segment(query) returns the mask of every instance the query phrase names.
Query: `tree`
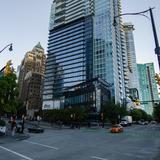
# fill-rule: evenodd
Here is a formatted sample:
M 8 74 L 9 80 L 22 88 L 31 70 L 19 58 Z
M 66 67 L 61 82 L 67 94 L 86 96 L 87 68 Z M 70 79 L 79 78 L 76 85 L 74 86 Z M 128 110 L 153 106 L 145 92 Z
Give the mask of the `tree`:
M 120 119 L 124 116 L 128 114 L 127 109 L 126 111 L 126 107 L 124 107 L 119 104 L 115 104 L 113 100 L 112 101 L 108 101 L 105 105 L 102 106 L 101 111 L 102 112 L 103 112 L 104 119 L 108 119 L 112 124 L 117 123 L 118 123 Z
M 60 121 L 66 124 L 69 124 L 73 122 L 78 123 L 85 121 L 87 118 L 87 113 L 85 109 L 80 107 L 74 107 L 72 108 L 56 109 L 51 110 L 47 110 L 43 111 L 43 116 L 44 120 L 48 121 L 52 123 L 56 123 L 56 122 Z
M 140 109 L 141 115 L 142 113 L 141 119 L 142 119 L 146 121 L 148 121 L 148 117 L 149 118 L 147 113 L 143 110 Z
M 156 121 L 157 120 L 159 123 L 160 121 L 160 103 L 155 106 L 157 107 L 154 107 L 154 110 L 153 115 Z
M 130 114 L 132 117 L 134 121 L 144 120 L 145 121 L 151 121 L 152 120 L 152 116 L 147 114 L 144 110 L 140 109 L 134 109 L 132 110 L 131 110 Z
M 147 116 L 147 120 L 150 121 L 154 120 L 153 119 L 153 116 L 152 116 L 148 114 Z
M 134 121 L 139 121 L 141 119 L 142 115 L 141 111 L 138 109 L 135 109 L 131 110 L 130 114 L 132 117 Z
M 10 73 L 6 75 L 3 75 L 0 79 L 0 114 L 8 113 L 12 113 L 13 114 L 17 113 L 17 107 L 19 104 L 19 102 L 17 98 L 18 96 L 18 86 L 16 81 L 17 79 L 16 74 L 13 72 Z

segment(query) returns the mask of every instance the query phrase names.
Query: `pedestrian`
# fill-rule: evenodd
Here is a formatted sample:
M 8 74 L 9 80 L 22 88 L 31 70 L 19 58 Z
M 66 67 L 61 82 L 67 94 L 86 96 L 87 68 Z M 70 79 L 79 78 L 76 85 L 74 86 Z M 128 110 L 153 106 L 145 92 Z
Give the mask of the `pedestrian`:
M 101 122 L 102 124 L 102 128 L 104 128 L 104 114 L 103 111 L 100 115 Z
M 23 116 L 22 114 L 22 128 L 21 133 L 25 132 L 24 131 L 25 118 L 24 114 Z
M 38 126 L 42 118 L 38 115 L 37 118 Z
M 71 121 L 71 129 L 74 129 L 74 114 L 72 114 L 70 115 Z
M 16 125 L 16 120 L 14 119 L 16 119 L 14 115 L 12 118 L 11 116 L 11 132 L 13 137 L 15 135 Z
M 77 126 L 78 124 L 78 129 L 80 129 L 81 124 L 80 119 L 79 115 L 78 117 L 77 115 L 77 124 L 78 122 Z

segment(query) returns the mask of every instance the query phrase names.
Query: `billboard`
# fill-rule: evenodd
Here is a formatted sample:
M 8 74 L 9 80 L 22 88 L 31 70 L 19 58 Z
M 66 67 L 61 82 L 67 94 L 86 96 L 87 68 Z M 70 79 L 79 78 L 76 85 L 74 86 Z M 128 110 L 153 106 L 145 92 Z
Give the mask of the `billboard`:
M 43 110 L 49 110 L 56 109 L 60 109 L 60 100 L 53 100 L 55 101 L 51 100 L 49 101 L 43 101 L 42 111 Z
M 53 101 L 43 101 L 42 110 L 49 110 L 53 109 Z

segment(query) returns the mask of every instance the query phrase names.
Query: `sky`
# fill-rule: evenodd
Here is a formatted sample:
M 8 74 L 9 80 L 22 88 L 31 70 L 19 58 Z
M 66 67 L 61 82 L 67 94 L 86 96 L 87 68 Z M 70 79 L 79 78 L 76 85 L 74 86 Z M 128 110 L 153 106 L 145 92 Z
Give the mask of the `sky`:
M 52 0 L 0 0 L 0 50 L 1 50 L 7 45 L 13 42 L 13 51 L 11 52 L 7 49 L 0 53 L 0 69 L 5 65 L 7 61 L 11 59 L 15 68 L 19 65 L 24 57 L 25 53 L 29 51 L 39 42 L 40 42 L 45 51 L 47 50 L 48 32 L 50 11 Z M 133 22 L 135 30 L 134 33 L 135 45 L 136 51 L 137 63 L 147 63 L 154 62 L 156 72 L 159 73 L 159 69 L 157 59 L 157 57 L 154 52 L 155 47 L 152 29 L 150 20 L 142 16 L 123 16 L 123 20 L 126 22 Z M 153 11 L 157 32 L 158 38 L 160 42 L 160 0 L 122 0 L 122 13 L 129 13 L 142 11 L 148 9 L 151 7 L 156 7 Z M 148 12 L 148 18 L 150 16 Z

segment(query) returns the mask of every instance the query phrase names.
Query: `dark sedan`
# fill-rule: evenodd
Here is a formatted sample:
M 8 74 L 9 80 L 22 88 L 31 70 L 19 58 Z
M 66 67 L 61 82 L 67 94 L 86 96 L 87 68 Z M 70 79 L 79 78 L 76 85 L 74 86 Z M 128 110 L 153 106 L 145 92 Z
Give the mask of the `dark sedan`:
M 44 131 L 45 130 L 41 127 L 37 125 L 33 125 L 33 126 L 28 127 L 28 132 L 33 133 L 43 133 Z

